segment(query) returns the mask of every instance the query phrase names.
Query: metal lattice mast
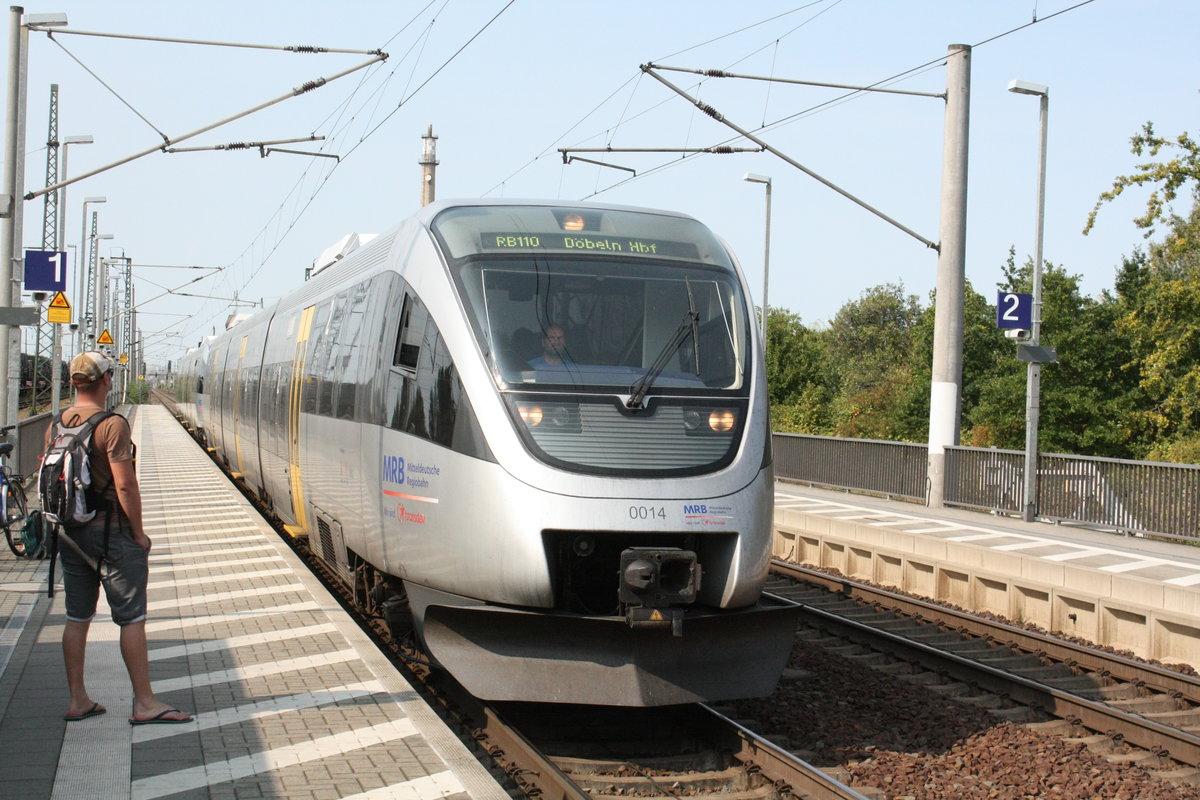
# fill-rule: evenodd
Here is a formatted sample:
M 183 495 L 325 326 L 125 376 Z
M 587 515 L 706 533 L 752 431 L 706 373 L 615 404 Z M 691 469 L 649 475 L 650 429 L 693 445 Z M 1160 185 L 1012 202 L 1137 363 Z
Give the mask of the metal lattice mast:
M 123 307 L 121 311 L 121 337 L 119 354 L 124 357 L 122 395 L 123 399 L 127 401 L 129 387 L 134 373 L 133 342 L 133 289 L 132 260 L 126 257 L 125 261 Z
M 36 414 L 42 402 L 49 402 L 52 382 L 57 377 L 54 362 L 54 336 L 57 326 L 47 321 L 43 313 L 42 305 L 39 301 L 39 322 L 36 332 L 34 359 L 32 400 L 33 406 L 30 412 Z M 58 134 L 58 84 L 51 84 L 50 91 L 47 149 L 46 186 L 58 183 L 58 160 L 60 144 Z M 58 248 L 58 225 L 59 209 L 57 192 L 51 192 L 44 195 L 42 249 L 55 252 Z
M 98 260 L 98 212 L 92 211 L 91 230 L 88 240 L 89 247 L 87 276 L 85 296 L 83 308 L 85 313 L 84 324 L 84 349 L 94 349 L 96 345 L 96 340 L 99 333 L 96 329 L 97 320 L 96 315 Z

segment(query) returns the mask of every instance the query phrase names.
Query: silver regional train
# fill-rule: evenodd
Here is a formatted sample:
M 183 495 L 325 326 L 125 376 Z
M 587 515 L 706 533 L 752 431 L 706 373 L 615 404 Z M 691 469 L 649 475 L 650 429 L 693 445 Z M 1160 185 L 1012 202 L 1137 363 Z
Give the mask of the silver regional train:
M 422 647 L 473 693 L 485 699 L 646 706 L 766 695 L 773 689 L 792 645 L 794 614 L 761 594 L 769 568 L 773 481 L 764 368 L 744 278 L 728 248 L 698 221 L 678 213 L 620 207 L 540 201 L 439 202 L 316 273 L 300 288 L 185 357 L 176 387 L 182 413 L 226 465 L 353 589 L 356 602 L 398 626 L 409 619 Z

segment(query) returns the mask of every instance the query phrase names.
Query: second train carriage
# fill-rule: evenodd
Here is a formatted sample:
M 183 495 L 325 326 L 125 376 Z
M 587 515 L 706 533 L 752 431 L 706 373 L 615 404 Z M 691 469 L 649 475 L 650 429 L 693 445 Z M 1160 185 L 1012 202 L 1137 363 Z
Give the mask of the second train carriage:
M 791 649 L 793 614 L 760 598 L 770 556 L 773 485 L 765 379 L 743 277 L 725 246 L 695 219 L 673 213 L 597 205 L 502 201 L 435 204 L 326 269 L 278 303 L 217 337 L 184 363 L 204 377 L 192 408 L 203 409 L 202 431 L 221 458 L 356 591 L 364 604 L 382 603 L 390 615 L 405 597 L 418 633 L 431 654 L 477 695 L 488 699 L 653 705 L 768 694 Z

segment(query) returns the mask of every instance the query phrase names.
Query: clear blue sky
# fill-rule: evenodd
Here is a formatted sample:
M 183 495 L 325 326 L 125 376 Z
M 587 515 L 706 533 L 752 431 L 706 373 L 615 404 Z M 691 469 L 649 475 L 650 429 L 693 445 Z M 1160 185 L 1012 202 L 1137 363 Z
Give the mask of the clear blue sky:
M 438 197 L 584 198 L 692 213 L 728 240 L 741 261 L 758 303 L 762 283 L 763 189 L 741 179 L 749 171 L 775 179 L 770 301 L 820 325 L 868 287 L 891 281 L 926 300 L 935 280 L 935 253 L 767 153 L 710 156 L 612 155 L 609 160 L 638 170 L 638 176 L 588 165 L 563 166 L 558 147 L 704 147 L 728 142 L 732 133 L 638 71 L 643 62 L 846 84 L 871 84 L 933 61 L 896 87 L 938 93 L 946 87 L 942 60 L 950 43 L 973 44 L 967 276 L 990 299 L 1011 245 L 1022 260 L 1033 250 L 1038 101 L 1005 91 L 1015 77 L 1051 87 L 1046 258 L 1079 275 L 1090 294 L 1109 288 L 1122 255 L 1144 243 L 1130 219 L 1143 210 L 1146 192 L 1133 192 L 1102 211 L 1097 231 L 1085 238 L 1080 232 L 1097 195 L 1136 164 L 1127 140 L 1149 119 L 1165 135 L 1195 130 L 1200 100 L 1200 5 L 1190 0 L 1099 0 L 1052 18 L 1075 3 L 1064 0 L 835 0 L 739 3 L 681 0 L 553 3 L 539 0 L 438 0 L 431 2 L 213 2 L 190 4 L 132 1 L 25 5 L 27 13 L 67 11 L 71 29 L 240 42 L 386 50 L 389 61 L 184 143 L 180 147 L 325 134 L 325 143 L 290 147 L 337 153 L 343 161 L 251 152 L 156 153 L 68 189 L 66 241 L 79 244 L 81 198 L 101 194 L 100 231 L 115 235 L 102 252 L 132 256 L 135 263 L 225 266 L 223 271 L 182 291 L 270 300 L 297 286 L 315 255 L 346 233 L 385 231 L 417 209 L 421 136 L 430 124 L 438 138 Z M 30 52 L 26 189 L 43 186 L 49 83 L 60 85 L 60 137 L 90 133 L 96 144 L 71 147 L 68 166 L 75 175 L 151 147 L 167 136 L 179 136 L 366 60 L 358 55 L 305 55 L 61 35 L 55 39 L 154 125 L 141 120 L 44 34 L 32 36 Z M 790 118 L 763 134 L 774 146 L 922 234 L 937 241 L 944 103 L 935 99 L 871 95 L 823 106 L 843 91 L 708 78 L 673 73 L 669 76 L 748 130 Z M 167 295 L 140 307 L 150 362 L 162 364 L 224 323 L 228 302 Z M 198 273 L 136 268 L 140 303 Z M 40 246 L 42 204 L 26 204 L 25 243 Z

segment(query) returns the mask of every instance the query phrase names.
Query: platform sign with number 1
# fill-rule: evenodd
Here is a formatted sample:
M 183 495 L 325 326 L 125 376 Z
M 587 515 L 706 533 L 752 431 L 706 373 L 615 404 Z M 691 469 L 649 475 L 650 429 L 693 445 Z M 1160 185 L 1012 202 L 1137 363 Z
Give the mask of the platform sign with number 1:
M 996 309 L 996 327 L 1002 329 L 1030 330 L 1032 326 L 1033 306 L 1033 295 L 1029 294 L 998 291 Z
M 24 291 L 62 292 L 66 290 L 67 276 L 67 252 L 59 251 L 27 250 L 25 254 L 25 272 Z

